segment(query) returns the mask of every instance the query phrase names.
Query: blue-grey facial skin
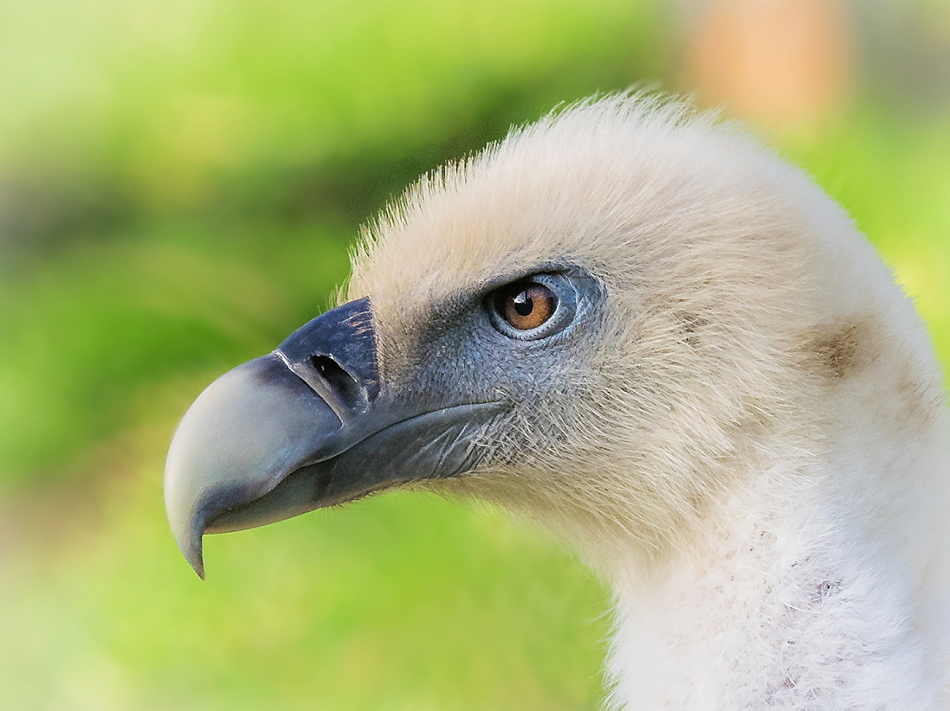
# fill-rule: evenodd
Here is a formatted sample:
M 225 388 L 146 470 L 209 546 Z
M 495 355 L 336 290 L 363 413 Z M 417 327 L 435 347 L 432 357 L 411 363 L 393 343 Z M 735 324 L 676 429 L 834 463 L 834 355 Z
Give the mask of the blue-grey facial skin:
M 471 401 L 487 401 L 501 397 L 512 406 L 539 400 L 570 386 L 586 363 L 599 328 L 601 307 L 607 296 L 603 285 L 586 271 L 576 266 L 545 264 L 528 273 L 501 276 L 478 288 L 462 292 L 442 304 L 433 304 L 417 332 L 396 352 L 383 352 L 384 362 L 398 361 L 396 369 L 383 368 L 400 389 L 422 395 L 426 393 L 443 393 L 452 398 L 464 397 Z M 536 331 L 544 335 L 534 339 L 531 332 L 514 333 L 517 329 L 500 327 L 502 319 L 493 312 L 494 295 L 509 284 L 535 281 L 551 288 L 558 297 L 558 311 Z
M 398 353 L 399 368 L 381 377 L 376 329 L 369 299 L 360 299 L 321 315 L 294 333 L 273 353 L 240 366 L 211 385 L 190 408 L 172 442 L 166 469 L 166 507 L 179 546 L 199 575 L 203 575 L 202 534 L 237 530 L 262 525 L 413 481 L 454 477 L 484 465 L 493 455 L 484 433 L 494 427 L 504 427 L 508 412 L 571 388 L 570 379 L 578 344 L 593 327 L 605 292 L 597 281 L 578 268 L 563 268 L 521 277 L 547 286 L 557 297 L 556 311 L 541 328 L 520 332 L 503 322 L 493 308 L 496 288 L 517 280 L 518 274 L 461 294 L 443 305 L 434 305 L 415 337 Z

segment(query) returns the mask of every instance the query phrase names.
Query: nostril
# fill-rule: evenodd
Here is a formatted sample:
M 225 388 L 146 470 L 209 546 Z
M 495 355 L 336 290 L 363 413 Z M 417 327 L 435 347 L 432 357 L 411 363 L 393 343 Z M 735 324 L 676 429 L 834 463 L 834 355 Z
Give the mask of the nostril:
M 311 355 L 309 361 L 316 371 L 323 379 L 345 407 L 354 409 L 360 402 L 361 398 L 360 387 L 354 378 L 330 357 L 319 355 Z

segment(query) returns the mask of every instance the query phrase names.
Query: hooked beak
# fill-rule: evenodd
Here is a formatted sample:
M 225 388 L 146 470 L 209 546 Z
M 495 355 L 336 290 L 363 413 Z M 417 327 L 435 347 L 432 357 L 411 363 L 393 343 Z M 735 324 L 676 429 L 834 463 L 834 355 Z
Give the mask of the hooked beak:
M 405 389 L 416 394 L 403 396 L 380 383 L 372 313 L 368 299 L 359 299 L 326 313 L 297 330 L 272 353 L 239 366 L 212 383 L 188 409 L 173 438 L 165 469 L 165 502 L 169 522 L 180 550 L 203 579 L 202 535 L 256 527 L 415 480 L 451 477 L 472 469 L 481 457 L 472 435 L 506 408 L 500 403 L 453 402 L 437 392 L 419 396 L 420 388 Z

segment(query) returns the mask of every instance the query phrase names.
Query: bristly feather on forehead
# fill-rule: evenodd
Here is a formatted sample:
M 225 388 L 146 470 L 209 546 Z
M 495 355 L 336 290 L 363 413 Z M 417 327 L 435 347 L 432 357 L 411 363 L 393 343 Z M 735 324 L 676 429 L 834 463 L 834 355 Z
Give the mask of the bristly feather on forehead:
M 502 141 L 465 160 L 444 167 L 422 178 L 369 227 L 355 250 L 348 299 L 369 296 L 380 310 L 391 302 L 399 307 L 445 298 L 458 288 L 467 288 L 499 275 L 532 269 L 539 264 L 569 261 L 601 273 L 605 279 L 649 279 L 649 265 L 663 266 L 665 261 L 681 258 L 683 246 L 702 251 L 704 238 L 730 237 L 733 251 L 752 248 L 740 239 L 774 240 L 777 232 L 787 231 L 788 210 L 770 205 L 784 193 L 767 185 L 780 181 L 774 158 L 728 124 L 717 124 L 713 114 L 696 112 L 683 103 L 651 96 L 622 94 L 570 106 L 526 127 L 515 129 Z M 789 244 L 774 244 L 780 254 L 794 248 Z

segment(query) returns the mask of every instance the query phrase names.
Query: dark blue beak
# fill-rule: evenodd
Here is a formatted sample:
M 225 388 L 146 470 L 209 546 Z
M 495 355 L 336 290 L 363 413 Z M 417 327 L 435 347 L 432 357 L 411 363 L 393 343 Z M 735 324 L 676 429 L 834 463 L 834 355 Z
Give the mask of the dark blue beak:
M 297 330 L 272 353 L 243 364 L 214 381 L 189 408 L 175 434 L 168 455 L 165 476 L 165 500 L 169 521 L 179 547 L 196 572 L 203 578 L 202 535 L 263 525 L 415 480 L 448 477 L 470 470 L 480 459 L 470 434 L 505 409 L 500 403 L 446 402 L 443 393 L 420 394 L 420 388 L 408 388 L 414 395 L 402 396 L 381 384 L 372 311 L 368 299 L 360 299 L 326 313 Z

